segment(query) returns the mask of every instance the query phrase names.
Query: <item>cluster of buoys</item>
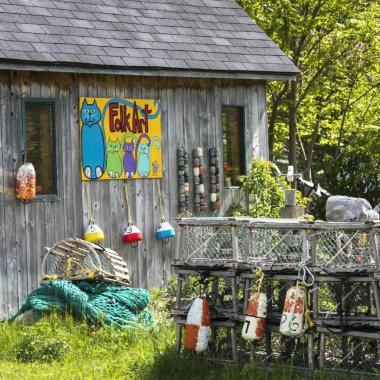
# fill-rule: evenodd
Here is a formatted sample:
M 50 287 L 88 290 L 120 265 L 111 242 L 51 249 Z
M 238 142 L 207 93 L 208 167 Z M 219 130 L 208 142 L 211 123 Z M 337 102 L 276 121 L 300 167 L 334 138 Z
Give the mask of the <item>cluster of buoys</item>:
M 218 151 L 215 147 L 209 149 L 209 161 L 210 183 L 210 208 L 212 212 L 216 212 L 220 210 L 220 205 L 219 190 L 220 192 L 219 183 L 219 162 Z
M 188 157 L 188 153 L 186 149 L 181 145 L 177 150 L 178 168 L 179 193 L 179 213 L 183 213 L 189 210 L 189 174 Z
M 193 149 L 193 165 L 194 187 L 194 210 L 197 215 L 205 211 L 205 202 L 204 179 L 204 164 L 203 149 L 200 147 Z

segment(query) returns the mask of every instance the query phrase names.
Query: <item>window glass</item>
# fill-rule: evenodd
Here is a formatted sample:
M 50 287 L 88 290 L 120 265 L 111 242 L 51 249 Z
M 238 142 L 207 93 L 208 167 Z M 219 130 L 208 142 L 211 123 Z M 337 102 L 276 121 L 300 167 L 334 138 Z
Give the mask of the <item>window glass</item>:
M 245 174 L 245 154 L 244 131 L 244 120 L 243 107 L 222 107 L 222 114 L 223 144 L 224 175 L 225 186 L 238 186 L 240 185 L 236 178 L 240 175 Z
M 55 152 L 54 123 L 54 114 L 55 112 L 54 103 L 29 100 L 25 100 L 24 119 L 24 126 L 26 147 L 27 161 L 34 165 L 36 172 L 36 194 L 41 195 L 56 194 Z

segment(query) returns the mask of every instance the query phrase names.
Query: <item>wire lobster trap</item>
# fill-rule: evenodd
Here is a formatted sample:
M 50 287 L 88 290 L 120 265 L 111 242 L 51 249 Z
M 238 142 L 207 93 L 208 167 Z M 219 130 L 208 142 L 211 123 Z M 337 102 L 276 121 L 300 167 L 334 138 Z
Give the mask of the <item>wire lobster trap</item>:
M 358 330 L 372 328 L 380 328 L 378 304 L 378 284 L 374 282 L 366 282 L 347 282 L 331 283 L 323 282 L 316 284 L 314 290 L 317 294 L 314 316 L 317 325 L 329 328 L 334 328 L 337 333 L 352 329 Z
M 324 331 L 319 334 L 319 367 L 334 371 L 342 371 L 363 376 L 365 374 L 374 375 L 379 373 L 380 367 L 380 334 L 376 332 L 360 335 L 354 332 L 350 332 L 341 334 L 335 334 L 332 332 Z
M 246 260 L 249 264 L 265 268 L 281 266 L 285 268 L 296 268 L 301 261 L 307 260 L 310 266 L 331 269 L 337 268 L 346 270 L 362 268 L 373 270 L 377 269 L 379 250 L 378 225 L 371 223 L 337 223 L 325 222 L 307 223 L 303 221 L 295 220 L 267 219 L 257 219 L 247 225 L 246 237 L 248 242 L 246 250 L 247 255 Z
M 208 218 L 182 218 L 177 221 L 180 228 L 177 243 L 177 258 L 187 262 L 243 262 L 245 255 L 245 244 L 246 240 L 245 225 L 251 218 L 222 218 L 210 217 Z
M 45 248 L 46 252 L 41 267 L 42 278 L 41 283 L 52 281 L 57 279 L 80 280 L 101 280 L 115 283 L 123 286 L 130 285 L 130 281 L 128 267 L 124 260 L 113 250 L 76 238 L 68 238 L 49 247 Z

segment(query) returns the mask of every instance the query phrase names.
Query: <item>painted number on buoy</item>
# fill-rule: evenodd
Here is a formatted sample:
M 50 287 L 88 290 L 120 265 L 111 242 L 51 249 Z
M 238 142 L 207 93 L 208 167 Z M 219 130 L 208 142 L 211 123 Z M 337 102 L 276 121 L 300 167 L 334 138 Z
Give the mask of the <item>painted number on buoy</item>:
M 248 320 L 245 321 L 246 327 L 245 333 L 248 334 L 250 323 L 250 321 Z

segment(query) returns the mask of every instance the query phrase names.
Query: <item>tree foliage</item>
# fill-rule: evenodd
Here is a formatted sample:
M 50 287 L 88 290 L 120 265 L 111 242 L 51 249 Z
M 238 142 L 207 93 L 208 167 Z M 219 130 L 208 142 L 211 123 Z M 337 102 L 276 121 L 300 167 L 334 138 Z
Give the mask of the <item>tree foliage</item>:
M 269 129 L 271 158 L 278 162 L 291 161 L 292 154 L 289 150 L 287 137 L 297 140 L 296 154 L 299 171 L 303 172 L 306 178 L 318 181 L 332 193 L 366 197 L 373 204 L 378 204 L 380 200 L 379 179 L 380 151 L 380 1 L 347 0 L 240 0 L 241 4 L 262 29 L 270 36 L 301 70 L 296 81 L 271 83 L 269 87 Z

